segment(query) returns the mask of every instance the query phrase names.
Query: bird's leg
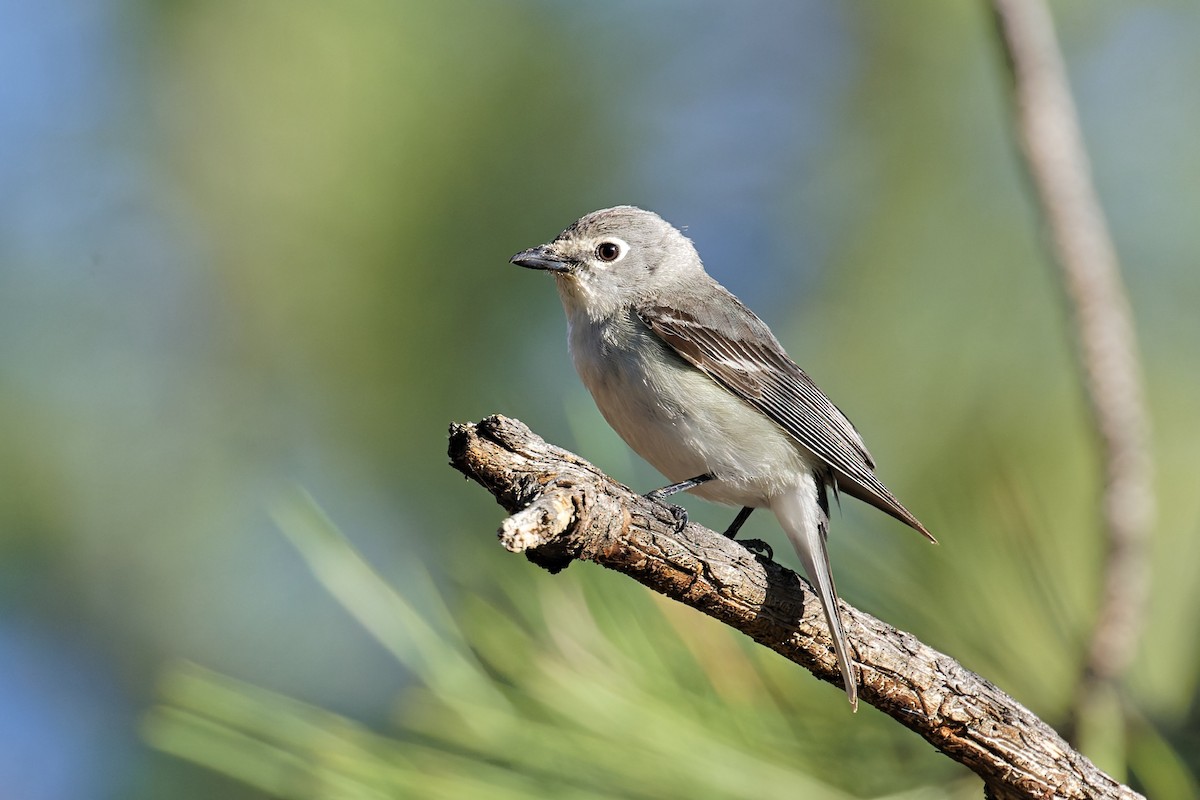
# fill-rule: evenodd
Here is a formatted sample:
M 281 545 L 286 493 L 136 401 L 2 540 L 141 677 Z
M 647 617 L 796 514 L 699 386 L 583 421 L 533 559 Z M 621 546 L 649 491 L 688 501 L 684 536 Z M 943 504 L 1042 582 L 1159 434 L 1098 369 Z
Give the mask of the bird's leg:
M 644 496 L 648 499 L 655 501 L 660 501 L 677 493 L 688 490 L 714 479 L 712 474 L 707 473 L 648 492 Z M 677 523 L 677 531 L 682 531 L 688 522 L 688 513 L 682 506 L 666 503 Z
M 737 533 L 755 509 L 748 506 L 741 509 L 741 510 L 723 534 L 730 539 L 735 539 Z
M 765 541 L 757 539 L 741 540 L 740 543 L 748 550 L 755 555 L 762 555 L 768 560 L 773 560 L 773 549 Z M 724 533 L 725 536 L 731 539 L 735 539 L 737 533 L 755 509 L 747 506 L 740 511 Z
M 701 475 L 651 491 L 645 494 L 645 498 L 658 501 L 680 492 L 688 490 L 709 481 L 713 480 L 715 476 L 711 474 L 706 473 Z

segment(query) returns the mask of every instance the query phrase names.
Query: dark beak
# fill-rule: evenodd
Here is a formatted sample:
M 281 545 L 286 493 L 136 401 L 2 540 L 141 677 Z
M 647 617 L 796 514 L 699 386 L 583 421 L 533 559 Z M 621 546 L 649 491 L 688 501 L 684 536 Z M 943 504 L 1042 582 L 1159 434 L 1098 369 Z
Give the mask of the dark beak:
M 552 251 L 549 245 L 540 245 L 540 246 L 526 250 L 515 255 L 510 259 L 511 263 L 528 268 L 546 270 L 556 272 L 566 272 L 570 270 L 571 263 Z

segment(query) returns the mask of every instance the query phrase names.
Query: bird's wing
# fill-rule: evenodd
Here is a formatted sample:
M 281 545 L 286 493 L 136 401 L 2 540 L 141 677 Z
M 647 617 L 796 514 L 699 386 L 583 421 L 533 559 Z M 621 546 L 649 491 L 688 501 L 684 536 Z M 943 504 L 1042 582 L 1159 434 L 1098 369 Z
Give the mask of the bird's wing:
M 713 324 L 701 323 L 694 314 L 661 303 L 637 308 L 638 316 L 657 336 L 684 359 L 774 421 L 806 449 L 825 462 L 834 472 L 836 489 L 871 504 L 933 539 L 923 525 L 899 502 L 873 472 L 874 463 L 861 438 L 847 417 L 831 402 L 799 366 L 791 360 L 763 322 L 733 296 L 720 289 L 721 296 L 704 305 Z

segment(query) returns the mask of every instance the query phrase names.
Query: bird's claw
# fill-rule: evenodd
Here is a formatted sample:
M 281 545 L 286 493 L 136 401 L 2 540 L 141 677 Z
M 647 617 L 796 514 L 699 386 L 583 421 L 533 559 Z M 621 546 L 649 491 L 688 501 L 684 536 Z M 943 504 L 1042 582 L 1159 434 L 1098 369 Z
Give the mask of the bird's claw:
M 665 502 L 663 498 L 675 492 L 669 492 L 664 495 L 662 489 L 658 489 L 647 493 L 643 496 L 647 499 L 659 503 L 667 508 L 674 519 L 676 523 L 676 532 L 681 533 L 687 525 L 689 521 L 689 516 L 687 510 L 681 506 Z M 664 487 L 671 490 L 674 487 Z
M 762 557 L 769 561 L 773 559 L 773 549 L 769 544 L 760 539 L 742 539 L 740 540 L 734 539 L 749 551 L 756 557 Z
M 687 510 L 681 506 L 673 504 L 664 504 L 669 510 L 676 523 L 676 532 L 682 532 L 689 522 L 689 516 Z

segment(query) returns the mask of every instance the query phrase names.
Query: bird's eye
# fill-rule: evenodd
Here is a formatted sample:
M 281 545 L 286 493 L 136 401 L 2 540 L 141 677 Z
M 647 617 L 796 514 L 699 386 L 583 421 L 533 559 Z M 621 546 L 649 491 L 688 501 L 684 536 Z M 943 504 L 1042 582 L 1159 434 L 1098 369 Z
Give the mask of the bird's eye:
M 596 249 L 596 257 L 603 262 L 612 262 L 618 259 L 621 254 L 621 249 L 619 245 L 610 241 L 606 241 L 599 244 Z

